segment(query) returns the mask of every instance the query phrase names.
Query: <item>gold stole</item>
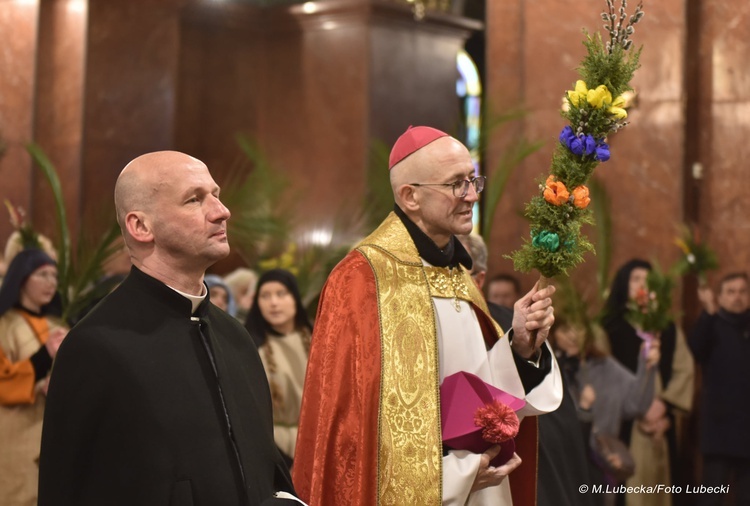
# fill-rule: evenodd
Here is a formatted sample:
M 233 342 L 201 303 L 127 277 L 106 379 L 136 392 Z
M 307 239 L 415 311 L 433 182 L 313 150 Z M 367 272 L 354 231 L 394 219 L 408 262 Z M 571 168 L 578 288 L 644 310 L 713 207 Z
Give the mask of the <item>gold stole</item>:
M 358 245 L 357 250 L 365 256 L 372 267 L 377 285 L 381 351 L 381 376 L 378 430 L 378 485 L 380 505 L 442 505 L 442 445 L 440 417 L 438 350 L 435 312 L 432 297 L 442 297 L 466 300 L 488 312 L 483 298 L 465 269 L 425 267 L 408 232 L 399 218 L 392 212 L 378 228 Z M 498 335 L 502 335 L 500 328 L 495 324 Z

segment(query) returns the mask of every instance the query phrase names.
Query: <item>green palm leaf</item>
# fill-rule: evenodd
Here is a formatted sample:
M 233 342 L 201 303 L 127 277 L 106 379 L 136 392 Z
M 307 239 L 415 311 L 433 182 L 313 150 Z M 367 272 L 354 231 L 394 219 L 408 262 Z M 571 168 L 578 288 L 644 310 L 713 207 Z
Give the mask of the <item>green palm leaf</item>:
M 67 308 L 69 301 L 69 294 L 67 289 L 70 283 L 70 257 L 71 247 L 70 236 L 67 223 L 67 214 L 64 202 L 60 181 L 56 170 L 52 164 L 39 146 L 34 143 L 30 143 L 27 148 L 28 151 L 44 175 L 48 182 L 53 193 L 58 229 L 58 264 L 59 286 L 62 300 L 63 308 Z
M 506 149 L 492 171 L 488 172 L 487 184 L 482 197 L 484 205 L 484 217 L 483 236 L 487 242 L 493 228 L 495 214 L 511 175 L 524 159 L 540 149 L 543 145 L 542 141 L 529 142 L 526 138 L 522 137 Z M 513 109 L 493 116 L 483 113 L 482 129 L 480 135 L 479 149 L 483 159 L 486 159 L 486 151 L 490 138 L 496 130 L 524 118 L 528 113 L 523 109 Z
M 289 232 L 291 219 L 288 206 L 284 206 L 285 196 L 289 186 L 288 181 L 270 166 L 268 161 L 256 144 L 244 136 L 238 135 L 236 139 L 243 156 L 230 170 L 221 183 L 222 188 L 221 199 L 233 215 L 227 225 L 230 243 L 247 265 L 254 265 L 258 260 L 272 251 L 279 251 Z
M 595 247 L 597 262 L 597 279 L 599 287 L 599 296 L 603 299 L 604 295 L 608 289 L 609 285 L 608 275 L 611 262 L 612 248 L 611 239 L 612 229 L 611 210 L 609 196 L 604 185 L 598 178 L 595 177 L 590 179 L 589 184 L 591 203 L 595 227 Z
M 374 230 L 393 209 L 394 203 L 393 194 L 388 175 L 388 167 L 390 148 L 382 141 L 378 139 L 373 139 L 370 144 L 369 159 L 367 170 L 365 199 L 362 211 L 364 218 L 364 231 Z
M 103 266 L 118 249 L 115 242 L 119 235 L 119 228 L 115 222 L 111 223 L 106 233 L 97 240 L 91 238 L 89 231 L 100 227 L 85 227 L 79 236 L 78 246 L 74 257 L 72 253 L 70 235 L 61 184 L 56 169 L 38 145 L 32 143 L 26 148 L 49 183 L 54 197 L 59 240 L 57 246 L 59 283 L 58 288 L 61 298 L 63 320 L 68 322 L 77 320 L 80 312 L 89 307 L 98 294 L 94 289 L 103 272 Z M 99 216 L 108 216 L 105 212 Z
M 120 236 L 120 228 L 116 222 L 112 222 L 109 228 L 98 240 L 94 241 L 82 234 L 80 238 L 76 256 L 75 268 L 75 275 L 69 286 L 70 296 L 68 307 L 65 315 L 67 319 L 76 318 L 85 310 L 90 307 L 93 300 L 105 295 L 108 289 L 103 293 L 99 293 L 97 286 L 103 274 L 103 265 L 121 248 L 117 241 Z

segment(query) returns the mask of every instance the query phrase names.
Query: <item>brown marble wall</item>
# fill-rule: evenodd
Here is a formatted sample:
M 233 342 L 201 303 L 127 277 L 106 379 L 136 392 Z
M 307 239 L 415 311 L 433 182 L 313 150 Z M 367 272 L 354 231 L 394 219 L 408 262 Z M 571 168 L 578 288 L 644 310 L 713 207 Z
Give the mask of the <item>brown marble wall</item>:
M 232 168 L 239 151 L 235 137 L 240 133 L 252 139 L 256 138 L 262 79 L 264 75 L 262 41 L 259 31 L 259 9 L 249 6 L 224 6 L 220 8 L 203 4 L 188 8 L 181 14 L 177 98 L 175 110 L 175 147 L 205 161 L 218 181 Z
M 700 224 L 706 240 L 717 249 L 721 265 L 721 271 L 710 278 L 717 282 L 721 274 L 741 270 L 750 271 L 750 225 L 746 217 L 750 215 L 750 182 L 747 165 L 750 158 L 750 144 L 746 141 L 750 134 L 750 72 L 747 65 L 747 56 L 750 51 L 748 36 L 750 29 L 750 10 L 744 2 L 702 2 L 700 14 L 704 24 L 700 39 L 701 85 L 702 95 L 711 98 L 702 100 L 700 121 L 700 158 L 704 171 L 704 177 L 698 183 L 700 187 Z
M 481 23 L 459 17 L 432 15 L 427 22 L 415 21 L 411 13 L 407 14 L 402 9 L 384 10 L 376 14 L 371 25 L 371 36 L 369 93 L 371 106 L 370 135 L 390 145 L 411 125 L 429 125 L 453 134 L 458 131 L 460 114 L 455 85 L 458 75 L 456 68 L 456 55 L 473 31 L 482 29 Z
M 175 140 L 175 115 L 180 35 L 180 9 L 184 3 L 177 0 L 149 2 L 126 0 L 90 0 L 85 89 L 82 171 L 82 210 L 84 217 L 100 215 L 112 202 L 114 183 L 120 171 L 132 158 L 146 152 L 173 148 Z
M 323 2 L 323 8 L 311 13 L 304 13 L 299 6 L 269 12 L 263 97 L 259 104 L 259 137 L 261 145 L 273 164 L 279 168 L 292 184 L 292 191 L 298 198 L 294 199 L 294 214 L 300 217 L 300 228 L 331 230 L 335 216 L 341 209 L 342 203 L 358 204 L 362 195 L 368 111 L 367 96 L 367 58 L 368 38 L 365 20 L 356 12 L 327 8 Z
M 309 228 L 330 229 L 337 218 L 353 214 L 361 208 L 370 140 L 378 139 L 390 144 L 411 124 L 425 123 L 450 130 L 455 128 L 458 117 L 455 83 L 456 77 L 455 56 L 474 25 L 450 16 L 438 16 L 416 23 L 409 8 L 388 2 L 331 1 L 318 3 L 316 12 L 305 13 L 302 5 L 269 12 L 264 101 L 260 101 L 258 135 L 272 160 L 289 176 L 300 196 L 296 204 Z
M 34 4 L 21 3 L 10 0 L 0 0 L 0 33 L 2 37 L 3 49 L 0 53 L 0 140 L 5 146 L 4 155 L 0 157 L 0 200 L 9 199 L 16 205 L 23 207 L 29 213 L 31 206 L 31 160 L 24 147 L 32 137 L 33 121 L 34 71 L 37 34 L 38 6 Z M 5 242 L 12 230 L 3 205 L 0 215 L 0 252 L 5 246 Z
M 24 95 L 7 102 L 19 115 L 8 124 L 19 134 L 3 164 L 7 164 L 20 143 L 36 138 L 60 172 L 74 236 L 79 227 L 103 228 L 111 218 L 112 189 L 118 173 L 130 159 L 147 151 L 178 148 L 204 159 L 220 181 L 240 154 L 234 136 L 240 132 L 257 141 L 270 162 L 292 181 L 301 228 L 331 228 L 336 216 L 351 215 L 362 205 L 370 140 L 375 137 L 390 143 L 410 124 L 426 123 L 451 131 L 457 126 L 458 110 L 455 94 L 455 54 L 471 31 L 479 26 L 449 15 L 432 15 L 417 23 L 409 7 L 384 0 L 333 0 L 317 3 L 313 13 L 300 4 L 264 9 L 248 4 L 227 4 L 172 0 L 150 2 L 127 0 L 42 0 L 41 8 L 31 12 L 27 47 L 15 49 L 18 70 L 26 71 Z M 23 177 L 11 176 L 16 192 L 28 195 L 21 204 L 33 204 L 34 217 L 42 231 L 55 230 L 45 181 L 38 176 L 31 180 L 30 163 L 26 157 Z M 37 15 L 44 30 L 35 46 Z M 83 12 L 72 13 L 70 5 L 84 8 Z M 18 15 L 3 1 L 0 8 Z M 6 23 L 21 26 L 15 18 Z
M 38 48 L 36 62 L 36 84 L 34 114 L 34 133 L 33 138 L 56 168 L 62 186 L 69 224 L 75 241 L 81 208 L 81 189 L 78 183 L 81 179 L 81 160 L 83 125 L 83 107 L 87 14 L 86 3 L 74 0 L 47 0 L 40 3 Z M 41 172 L 34 170 L 32 219 L 36 229 L 53 237 L 57 234 L 53 196 L 48 182 Z
M 638 104 L 630 113 L 631 126 L 610 138 L 612 159 L 599 166 L 595 174 L 606 186 L 612 211 L 612 271 L 632 257 L 654 259 L 665 265 L 676 259 L 678 253 L 673 243 L 677 224 L 683 221 L 683 182 L 682 173 L 685 139 L 684 88 L 685 30 L 684 1 L 669 0 L 660 2 L 645 2 L 646 17 L 636 28 L 635 43 L 645 45 L 640 68 L 632 84 L 638 93 Z M 565 124 L 559 113 L 564 92 L 571 88 L 578 76 L 575 70 L 585 52 L 581 30 L 597 31 L 602 23 L 599 14 L 605 5 L 604 1 L 590 0 L 576 3 L 520 0 L 515 2 L 487 2 L 488 63 L 487 99 L 497 112 L 512 106 L 523 105 L 530 111 L 528 117 L 515 127 L 516 133 L 502 132 L 496 135 L 489 159 L 490 166 L 519 130 L 531 139 L 545 141 L 544 147 L 524 163 L 513 175 L 495 220 L 496 229 L 491 232 L 491 271 L 510 271 L 513 263 L 498 256 L 516 248 L 529 233 L 528 224 L 516 217 L 536 190 L 537 180 L 547 173 L 559 132 Z M 576 277 L 594 282 L 596 257 L 590 256 Z M 525 284 L 530 285 L 536 274 L 525 276 Z

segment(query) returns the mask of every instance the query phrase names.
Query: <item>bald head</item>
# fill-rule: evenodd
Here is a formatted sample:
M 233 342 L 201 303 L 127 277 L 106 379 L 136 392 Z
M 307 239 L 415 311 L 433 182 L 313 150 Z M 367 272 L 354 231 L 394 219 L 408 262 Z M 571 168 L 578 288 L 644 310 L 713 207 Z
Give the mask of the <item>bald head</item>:
M 395 202 L 411 221 L 419 227 L 438 247 L 443 248 L 455 234 L 468 234 L 472 229 L 472 206 L 478 199 L 478 192 L 469 190 L 463 197 L 455 195 L 453 190 L 455 183 L 469 180 L 475 175 L 474 166 L 469 152 L 462 143 L 451 137 L 446 136 L 433 141 L 409 155 L 393 166 L 390 173 L 391 183 Z M 475 188 L 471 184 L 466 188 Z
M 201 161 L 183 153 L 175 151 L 161 151 L 144 154 L 134 159 L 123 169 L 118 178 L 115 187 L 115 203 L 118 223 L 125 234 L 125 218 L 128 213 L 135 211 L 149 212 L 153 203 L 162 187 L 173 182 L 179 171 L 185 164 L 196 164 L 204 165 Z
M 423 147 L 392 167 L 390 174 L 390 181 L 396 203 L 401 205 L 399 188 L 403 185 L 407 185 L 411 183 L 441 182 L 446 177 L 450 177 L 451 163 L 458 156 L 469 156 L 468 151 L 464 145 L 453 137 L 446 136 L 439 138 Z
M 209 266 L 230 253 L 225 225 L 231 214 L 219 199 L 220 189 L 204 163 L 183 153 L 172 151 L 162 151 L 142 155 L 131 162 L 122 170 L 115 187 L 115 197 L 118 219 L 133 264 L 144 272 L 177 289 L 194 294 L 201 294 L 203 274 Z

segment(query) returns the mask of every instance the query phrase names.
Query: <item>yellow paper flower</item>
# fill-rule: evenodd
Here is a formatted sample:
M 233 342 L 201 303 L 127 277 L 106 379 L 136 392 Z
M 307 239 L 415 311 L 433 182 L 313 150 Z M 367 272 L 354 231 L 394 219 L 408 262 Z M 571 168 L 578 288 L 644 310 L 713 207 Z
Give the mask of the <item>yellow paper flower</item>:
M 571 104 L 577 107 L 581 99 L 585 100 L 589 91 L 587 88 L 586 83 L 582 80 L 576 81 L 575 89 L 567 92 L 568 99 Z
M 608 108 L 608 112 L 613 115 L 619 119 L 627 118 L 627 112 L 623 106 L 625 105 L 625 101 L 624 96 L 620 95 L 613 101 L 611 107 Z
M 599 108 L 606 107 L 608 113 L 619 119 L 623 119 L 627 117 L 627 112 L 623 106 L 625 105 L 625 98 L 621 95 L 612 101 L 612 94 L 605 85 L 601 85 L 594 89 L 588 90 L 586 83 L 582 80 L 576 80 L 575 90 L 568 90 L 567 95 L 568 101 L 574 106 L 578 107 L 581 100 L 585 100 L 594 107 Z
M 589 90 L 586 97 L 589 104 L 596 108 L 601 108 L 604 106 L 608 106 L 612 104 L 612 96 L 610 92 L 605 85 L 600 85 L 595 89 Z

